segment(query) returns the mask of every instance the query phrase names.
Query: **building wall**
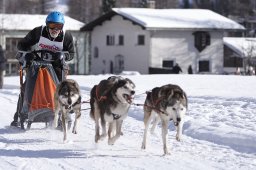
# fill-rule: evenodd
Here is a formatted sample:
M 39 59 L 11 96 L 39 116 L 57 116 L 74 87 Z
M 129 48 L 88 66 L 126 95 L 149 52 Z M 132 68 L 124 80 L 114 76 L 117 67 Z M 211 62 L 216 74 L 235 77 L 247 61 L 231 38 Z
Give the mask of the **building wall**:
M 210 73 L 217 74 L 223 74 L 223 52 L 224 54 L 223 35 L 224 35 L 223 32 L 213 31 L 215 32 L 210 32 L 211 36 L 211 45 L 209 46 L 204 50 L 200 53 L 199 54 L 199 59 L 208 59 L 209 57 L 210 63 Z
M 151 55 L 150 66 L 155 67 L 162 68 L 162 60 L 173 60 L 174 62 L 179 64 L 183 71 L 183 73 L 187 73 L 187 69 L 190 64 L 196 74 L 198 71 L 198 62 L 201 60 L 209 60 L 210 64 L 210 73 L 223 73 L 223 47 L 222 36 L 223 36 L 222 32 L 209 32 L 211 36 L 211 42 L 210 46 L 207 46 L 204 50 L 200 52 L 195 48 L 194 43 L 194 38 L 193 31 L 151 31 Z
M 120 55 L 124 57 L 124 71 L 137 71 L 143 74 L 149 74 L 149 67 L 162 68 L 162 64 L 163 60 L 172 60 L 180 65 L 184 73 L 187 73 L 187 69 L 190 64 L 192 66 L 194 73 L 199 73 L 199 61 L 209 61 L 209 72 L 205 73 L 219 74 L 223 73 L 223 31 L 210 31 L 211 42 L 210 45 L 200 52 L 195 48 L 193 31 L 188 31 L 184 30 L 178 31 L 163 31 L 158 30 L 150 31 L 142 29 L 141 27 L 132 23 L 128 20 L 124 20 L 121 16 L 115 16 L 110 20 L 105 21 L 102 25 L 96 26 L 92 32 L 91 41 L 91 74 L 103 74 L 111 72 L 111 62 L 115 63 L 115 56 Z M 113 35 L 115 38 L 115 44 L 111 46 L 106 45 L 106 35 Z M 137 45 L 137 36 L 140 34 L 145 35 L 145 45 L 141 46 Z M 119 35 L 124 35 L 124 45 L 122 46 L 117 44 Z M 98 47 L 98 57 L 95 57 L 95 47 Z
M 149 51 L 150 44 L 149 43 L 149 32 L 143 30 L 140 26 L 136 25 L 129 21 L 124 19 L 119 16 L 115 16 L 110 20 L 105 21 L 101 26 L 96 26 L 92 32 L 91 41 L 91 74 L 95 74 L 110 73 L 110 63 L 115 61 L 115 56 L 120 55 L 124 56 L 124 71 L 137 71 L 143 74 L 148 73 L 149 59 L 150 56 Z M 140 34 L 145 35 L 146 39 L 145 40 L 146 44 L 142 46 L 137 45 L 137 36 Z M 106 45 L 106 35 L 113 35 L 115 38 L 115 44 L 111 46 Z M 117 44 L 119 35 L 124 35 L 124 45 L 122 46 Z M 94 50 L 96 46 L 98 49 L 98 58 L 95 58 L 95 52 Z

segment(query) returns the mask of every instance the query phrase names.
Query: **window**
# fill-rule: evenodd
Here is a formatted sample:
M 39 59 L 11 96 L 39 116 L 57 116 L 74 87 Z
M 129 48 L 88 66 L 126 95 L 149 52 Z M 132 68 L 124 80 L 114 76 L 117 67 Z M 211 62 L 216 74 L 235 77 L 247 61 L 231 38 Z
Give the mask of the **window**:
M 163 60 L 162 67 L 166 67 L 171 68 L 174 66 L 174 61 L 172 60 Z
M 210 72 L 210 65 L 209 61 L 205 60 L 206 61 L 199 61 L 199 72 Z
M 119 35 L 118 40 L 118 45 L 124 45 L 124 36 L 123 35 Z
M 138 35 L 138 40 L 137 44 L 140 45 L 145 45 L 145 36 L 143 35 Z
M 98 48 L 99 47 L 94 47 L 94 58 L 98 58 L 98 52 L 99 54 Z
M 224 67 L 243 67 L 243 58 L 237 55 L 235 52 L 225 45 L 224 46 Z
M 243 67 L 243 59 L 240 57 L 224 57 L 224 67 Z
M 21 38 L 20 38 L 6 38 L 6 48 L 5 53 L 7 60 L 8 58 L 7 62 L 8 68 L 7 66 L 6 73 L 8 75 L 17 75 L 18 73 L 19 64 L 17 58 L 16 60 L 16 55 L 18 50 L 17 49 L 17 45 L 20 39 L 21 41 Z
M 193 33 L 194 37 L 194 40 L 195 46 L 198 50 L 199 52 L 203 51 L 206 47 L 206 46 L 210 45 L 210 34 L 206 32 L 202 31 L 197 31 L 199 32 L 195 32 Z
M 20 39 L 21 41 L 21 38 L 20 38 L 6 38 L 6 53 L 5 53 L 8 58 L 13 58 L 14 60 L 17 52 L 17 45 Z
M 108 46 L 110 46 L 115 44 L 115 39 L 114 35 L 107 35 L 106 40 L 107 47 Z

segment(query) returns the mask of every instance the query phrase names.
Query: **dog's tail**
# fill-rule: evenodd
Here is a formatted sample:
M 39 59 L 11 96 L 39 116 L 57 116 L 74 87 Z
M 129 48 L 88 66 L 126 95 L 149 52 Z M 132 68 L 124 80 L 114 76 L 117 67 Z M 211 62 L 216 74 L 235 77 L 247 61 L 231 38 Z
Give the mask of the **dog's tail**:
M 94 105 L 95 101 L 96 89 L 97 85 L 96 85 L 91 89 L 90 94 L 90 106 L 91 108 L 90 113 L 90 117 L 95 120 L 95 115 L 94 114 L 95 110 Z

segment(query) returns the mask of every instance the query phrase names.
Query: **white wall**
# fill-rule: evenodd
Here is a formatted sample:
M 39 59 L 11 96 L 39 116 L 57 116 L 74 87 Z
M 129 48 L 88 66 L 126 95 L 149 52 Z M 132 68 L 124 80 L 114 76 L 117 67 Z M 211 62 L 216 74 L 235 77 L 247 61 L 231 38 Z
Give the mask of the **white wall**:
M 148 65 L 150 55 L 149 54 L 149 43 L 148 36 L 149 38 L 149 33 L 141 28 L 140 26 L 134 25 L 128 20 L 123 20 L 123 18 L 119 16 L 115 16 L 110 20 L 105 21 L 101 26 L 96 26 L 92 32 L 91 51 L 92 56 L 91 65 L 91 74 L 101 74 L 105 69 L 105 73 L 109 73 L 110 69 L 110 61 L 114 61 L 114 57 L 117 55 L 123 55 L 125 59 L 125 71 L 138 71 L 143 74 L 148 73 L 148 69 L 149 63 Z M 106 35 L 115 35 L 115 46 L 106 46 Z M 137 45 L 137 34 L 145 34 L 146 40 L 145 38 L 146 45 L 142 46 Z M 122 46 L 117 45 L 119 35 L 124 35 L 124 45 Z M 99 57 L 94 59 L 94 47 L 98 46 L 99 52 Z M 106 65 L 102 64 L 104 59 L 106 61 Z
M 151 38 L 152 36 L 151 43 L 152 48 L 151 50 L 152 58 L 150 61 L 150 66 L 155 67 L 162 67 L 162 60 L 173 60 L 181 66 L 183 73 L 187 73 L 187 67 L 191 64 L 194 72 L 198 72 L 198 60 L 210 60 L 210 72 L 215 73 L 223 72 L 222 68 L 223 66 L 223 51 L 222 32 L 209 32 L 211 37 L 211 45 L 206 47 L 201 53 L 195 48 L 194 43 L 194 36 L 192 31 L 182 31 L 151 31 Z

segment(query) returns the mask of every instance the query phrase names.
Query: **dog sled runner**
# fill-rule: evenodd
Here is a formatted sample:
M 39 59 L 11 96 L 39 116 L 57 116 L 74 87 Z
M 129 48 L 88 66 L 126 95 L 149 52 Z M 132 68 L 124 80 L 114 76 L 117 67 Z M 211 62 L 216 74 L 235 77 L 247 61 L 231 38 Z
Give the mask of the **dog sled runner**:
M 53 121 L 54 117 L 54 94 L 56 87 L 60 81 L 64 80 L 64 72 L 63 67 L 65 63 L 65 59 L 64 55 L 69 55 L 68 52 L 59 52 L 58 56 L 54 53 L 50 51 L 40 50 L 30 52 L 31 56 L 33 56 L 33 60 L 31 57 L 28 65 L 26 57 L 28 52 L 19 51 L 19 55 L 18 59 L 21 65 L 20 74 L 20 87 L 21 91 L 19 97 L 17 108 L 17 114 L 19 118 L 20 124 L 21 129 L 25 129 L 24 123 L 27 123 L 27 129 L 30 129 L 32 123 L 37 122 L 45 122 L 46 126 L 47 126 Z M 60 72 L 60 77 L 57 76 L 56 71 L 53 66 L 54 61 L 55 62 L 61 63 Z

